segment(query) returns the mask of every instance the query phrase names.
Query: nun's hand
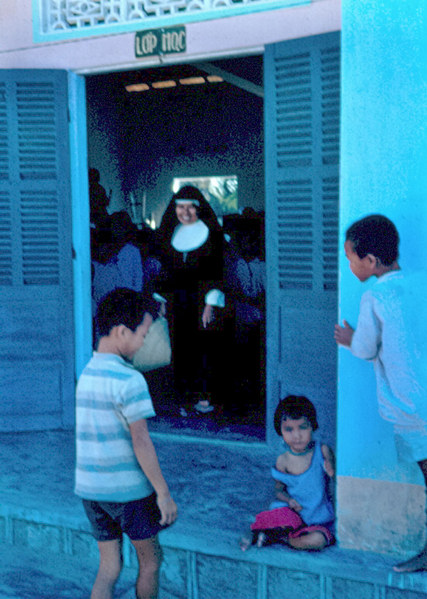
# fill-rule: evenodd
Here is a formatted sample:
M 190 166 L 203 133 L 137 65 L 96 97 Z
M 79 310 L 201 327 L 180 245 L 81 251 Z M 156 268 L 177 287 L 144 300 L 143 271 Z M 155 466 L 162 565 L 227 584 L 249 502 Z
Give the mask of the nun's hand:
M 207 325 L 211 323 L 214 319 L 214 315 L 213 306 L 206 304 L 203 312 L 202 319 L 203 327 L 207 329 Z

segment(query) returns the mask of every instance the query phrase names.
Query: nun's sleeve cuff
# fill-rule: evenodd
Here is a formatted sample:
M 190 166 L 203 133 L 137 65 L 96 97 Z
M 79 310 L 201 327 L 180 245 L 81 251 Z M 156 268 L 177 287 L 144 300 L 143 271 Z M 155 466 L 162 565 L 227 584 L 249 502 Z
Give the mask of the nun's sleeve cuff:
M 165 298 L 156 292 L 155 291 L 152 295 L 153 299 L 161 303 L 167 303 L 167 302 L 166 298 Z
M 205 303 L 208 305 L 224 308 L 225 306 L 225 297 L 223 292 L 217 289 L 212 289 L 206 294 L 205 299 Z

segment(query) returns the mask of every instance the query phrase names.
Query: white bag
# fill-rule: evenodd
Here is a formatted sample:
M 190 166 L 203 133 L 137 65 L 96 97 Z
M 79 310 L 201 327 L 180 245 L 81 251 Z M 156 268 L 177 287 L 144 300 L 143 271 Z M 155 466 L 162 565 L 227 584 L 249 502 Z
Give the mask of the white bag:
M 169 332 L 167 321 L 163 316 L 159 316 L 149 328 L 143 346 L 137 351 L 132 360 L 133 367 L 142 372 L 146 372 L 169 365 L 171 362 L 171 353 L 172 353 L 170 341 Z

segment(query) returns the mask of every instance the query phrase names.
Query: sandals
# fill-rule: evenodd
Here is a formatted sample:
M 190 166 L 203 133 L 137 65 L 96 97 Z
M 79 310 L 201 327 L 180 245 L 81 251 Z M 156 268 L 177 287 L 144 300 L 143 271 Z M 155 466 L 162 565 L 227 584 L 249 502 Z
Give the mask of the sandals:
M 204 414 L 210 413 L 214 410 L 214 406 L 213 406 L 206 400 L 199 400 L 197 404 L 194 405 L 194 409 L 198 412 Z

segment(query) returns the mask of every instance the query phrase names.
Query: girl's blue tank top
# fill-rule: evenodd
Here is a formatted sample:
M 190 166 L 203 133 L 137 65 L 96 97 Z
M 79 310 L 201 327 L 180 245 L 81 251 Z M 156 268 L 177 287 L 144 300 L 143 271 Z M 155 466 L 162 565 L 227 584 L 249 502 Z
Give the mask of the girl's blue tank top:
M 307 525 L 325 524 L 334 520 L 334 511 L 332 502 L 328 492 L 328 486 L 329 478 L 324 469 L 324 459 L 321 448 L 321 444 L 316 440 L 311 463 L 308 469 L 301 474 L 295 475 L 278 471 L 274 466 L 271 471 L 274 479 L 286 485 L 288 494 L 297 501 L 303 508 L 299 514 Z M 270 505 L 270 509 L 288 506 L 286 502 L 276 500 Z

